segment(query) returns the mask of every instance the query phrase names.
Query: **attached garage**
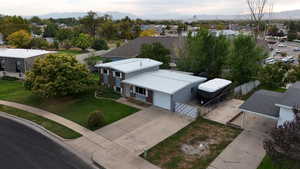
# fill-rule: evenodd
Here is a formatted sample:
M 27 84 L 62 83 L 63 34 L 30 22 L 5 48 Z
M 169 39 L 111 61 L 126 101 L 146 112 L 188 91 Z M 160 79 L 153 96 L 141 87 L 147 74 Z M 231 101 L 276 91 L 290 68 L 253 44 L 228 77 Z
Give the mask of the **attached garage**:
M 181 72 L 166 70 L 158 70 L 152 72 L 144 73 L 122 81 L 125 86 L 132 86 L 129 88 L 144 88 L 140 91 L 146 91 L 144 92 L 139 92 L 139 90 L 135 90 L 125 89 L 125 91 L 131 91 L 130 96 L 138 100 L 145 101 L 154 105 L 155 106 L 172 111 L 175 111 L 175 104 L 179 102 L 184 103 L 188 101 L 192 98 L 192 88 L 197 86 L 207 80 L 206 78 L 198 77 L 186 74 Z M 127 92 L 126 96 L 130 95 Z
M 171 110 L 171 95 L 156 91 L 154 91 L 153 98 L 153 105 L 155 105 L 155 106 L 170 110 Z

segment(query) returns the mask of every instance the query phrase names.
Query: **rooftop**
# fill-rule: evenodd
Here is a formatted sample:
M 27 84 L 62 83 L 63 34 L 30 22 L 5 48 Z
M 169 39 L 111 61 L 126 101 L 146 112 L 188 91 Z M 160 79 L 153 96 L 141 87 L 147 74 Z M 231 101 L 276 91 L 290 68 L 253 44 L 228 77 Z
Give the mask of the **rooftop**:
M 176 37 L 139 37 L 139 38 L 132 40 L 122 46 L 111 51 L 103 55 L 103 57 L 108 57 L 108 58 L 112 57 L 121 58 L 128 58 L 137 57 L 140 53 L 141 46 L 144 44 L 151 44 L 157 42 L 161 43 L 165 48 L 169 49 L 171 53 L 171 57 L 176 57 L 177 49 L 180 45 L 180 38 Z
M 280 105 L 281 105 L 293 108 L 295 106 L 300 105 L 300 82 L 297 82 L 295 83 L 290 87 L 289 88 L 283 95 L 282 99 L 275 104 Z
M 152 90 L 161 92 L 169 94 L 173 94 L 177 92 L 179 90 L 193 83 L 200 83 L 205 81 L 207 79 L 201 77 L 193 76 L 178 72 L 167 70 L 157 70 L 159 71 L 155 71 L 142 74 L 122 81 L 124 83 L 133 85 L 145 88 Z
M 43 54 L 55 53 L 52 51 L 41 50 L 29 49 L 20 49 L 4 48 L 0 48 L 0 57 L 18 58 L 28 58 L 36 56 L 45 55 Z
M 274 92 L 266 90 L 260 90 L 256 92 L 255 92 L 245 103 L 240 106 L 240 109 L 246 111 L 244 110 L 256 113 L 263 114 L 268 116 L 275 117 L 275 118 L 279 117 L 279 107 L 276 107 L 275 104 L 279 102 L 284 94 L 282 93 Z
M 151 59 L 143 58 L 133 58 L 129 59 L 117 61 L 106 63 L 101 64 L 97 64 L 96 67 L 112 68 L 113 69 L 124 73 L 128 73 L 148 68 L 162 65 L 162 63 Z

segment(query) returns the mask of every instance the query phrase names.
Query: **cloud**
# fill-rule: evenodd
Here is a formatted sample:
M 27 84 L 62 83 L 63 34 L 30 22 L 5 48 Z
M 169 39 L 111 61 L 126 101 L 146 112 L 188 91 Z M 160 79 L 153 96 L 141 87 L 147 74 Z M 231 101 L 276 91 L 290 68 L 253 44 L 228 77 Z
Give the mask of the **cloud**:
M 242 14 L 248 11 L 245 0 L 49 0 L 0 0 L 0 13 L 14 15 L 37 15 L 55 12 L 83 12 L 91 10 L 103 12 L 110 11 L 114 11 L 131 13 L 142 16 L 161 15 L 168 13 L 177 13 L 182 15 L 205 14 Z M 300 8 L 300 0 L 274 0 L 274 10 L 276 11 L 291 10 Z

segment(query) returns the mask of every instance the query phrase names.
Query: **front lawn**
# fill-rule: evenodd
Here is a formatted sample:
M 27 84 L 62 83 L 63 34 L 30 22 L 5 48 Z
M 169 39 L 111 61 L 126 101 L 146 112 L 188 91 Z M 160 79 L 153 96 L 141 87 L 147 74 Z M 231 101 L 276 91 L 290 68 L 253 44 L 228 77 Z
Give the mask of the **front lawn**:
M 86 51 L 78 50 L 60 50 L 56 53 L 60 54 L 73 55 L 73 56 L 85 53 L 88 53 Z
M 154 164 L 164 169 L 205 169 L 225 148 L 229 144 L 240 134 L 241 130 L 230 127 L 201 118 L 199 118 L 194 122 L 149 150 L 148 151 L 146 157 L 142 156 Z
M 22 82 L 18 81 L 12 81 L 0 80 L 0 100 L 6 100 L 34 106 L 56 114 L 73 121 L 87 128 L 87 122 L 89 114 L 94 111 L 100 111 L 104 113 L 103 115 L 105 120 L 106 125 L 121 119 L 129 115 L 138 111 L 138 109 L 122 104 L 116 102 L 112 100 L 102 99 L 94 99 L 94 93 L 84 94 L 79 96 L 59 98 L 53 99 L 44 99 L 37 96 L 31 94 L 31 92 L 24 89 Z M 89 128 L 92 130 L 96 130 L 98 128 Z
M 260 165 L 257 169 L 299 169 L 300 167 L 300 162 L 298 161 L 285 161 L 283 164 L 284 167 L 279 167 L 278 165 L 273 163 L 271 159 L 268 155 L 266 155 Z
M 53 121 L 37 115 L 21 110 L 6 106 L 2 105 L 0 105 L 0 111 L 16 116 L 21 118 L 26 119 L 44 127 L 46 129 L 50 131 L 63 138 L 68 139 L 74 139 L 82 136 L 78 133 L 77 132 L 70 129 L 64 126 Z

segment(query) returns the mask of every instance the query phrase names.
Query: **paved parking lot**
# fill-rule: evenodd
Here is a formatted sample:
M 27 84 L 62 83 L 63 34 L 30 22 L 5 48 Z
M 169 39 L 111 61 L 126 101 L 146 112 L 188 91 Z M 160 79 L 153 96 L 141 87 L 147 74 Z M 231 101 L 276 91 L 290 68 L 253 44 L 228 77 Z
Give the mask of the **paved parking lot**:
M 300 47 L 300 43 L 292 42 L 279 42 L 277 43 L 273 45 L 272 44 L 272 48 L 275 49 L 272 51 L 272 55 L 276 57 L 280 57 L 281 56 L 280 54 L 276 54 L 275 50 L 277 49 L 279 49 L 281 52 L 286 53 L 287 53 L 287 56 L 292 56 L 297 60 L 293 63 L 298 64 L 299 64 L 298 61 L 298 56 L 300 55 L 300 51 L 294 51 L 294 48 L 299 47 Z M 283 44 L 287 46 L 288 47 L 280 47 L 277 45 L 282 44 Z

